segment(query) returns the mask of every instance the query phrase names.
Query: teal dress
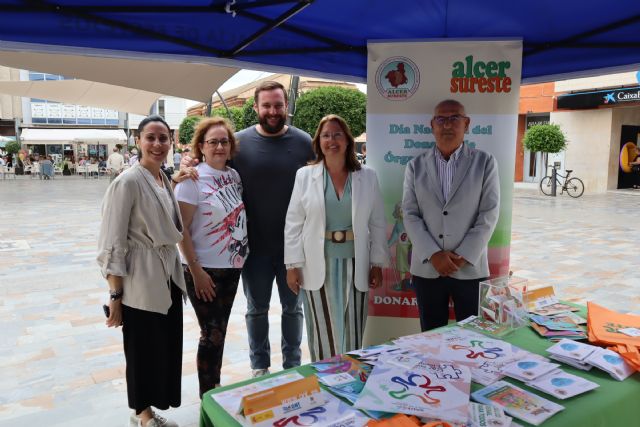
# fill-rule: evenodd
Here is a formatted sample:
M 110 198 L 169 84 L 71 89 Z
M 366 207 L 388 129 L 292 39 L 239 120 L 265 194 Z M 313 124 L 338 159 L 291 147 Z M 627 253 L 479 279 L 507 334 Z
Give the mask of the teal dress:
M 355 261 L 354 240 L 348 240 L 343 243 L 335 243 L 326 238 L 324 247 L 325 279 L 323 287 L 315 291 L 304 291 L 303 296 L 308 342 L 312 361 L 320 360 L 360 348 L 367 314 L 367 292 L 358 291 L 354 284 Z M 352 198 L 351 173 L 347 178 L 342 199 L 338 197 L 329 174 L 324 168 L 324 187 L 326 222 L 326 231 L 352 231 Z

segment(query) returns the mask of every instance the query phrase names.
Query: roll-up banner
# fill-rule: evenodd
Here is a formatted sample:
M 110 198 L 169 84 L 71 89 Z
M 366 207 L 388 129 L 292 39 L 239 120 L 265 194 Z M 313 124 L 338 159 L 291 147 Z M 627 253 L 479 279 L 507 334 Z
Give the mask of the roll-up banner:
M 377 172 L 385 204 L 385 212 L 388 223 L 388 244 L 391 255 L 390 268 L 385 270 L 383 286 L 370 291 L 368 318 L 364 337 L 365 345 L 379 343 L 394 337 L 419 332 L 418 310 L 409 271 L 411 244 L 403 227 L 400 207 L 405 166 L 414 157 L 436 146 L 430 123 L 435 106 L 441 101 L 451 98 L 462 103 L 471 121 L 465 140 L 465 144 L 494 154 L 499 166 L 501 198 L 500 217 L 495 231 L 489 243 L 489 258 L 490 270 L 493 277 L 508 274 L 511 236 L 512 202 L 519 93 L 521 76 L 522 40 L 450 40 L 392 41 L 368 42 L 367 99 L 367 165 L 374 168 Z

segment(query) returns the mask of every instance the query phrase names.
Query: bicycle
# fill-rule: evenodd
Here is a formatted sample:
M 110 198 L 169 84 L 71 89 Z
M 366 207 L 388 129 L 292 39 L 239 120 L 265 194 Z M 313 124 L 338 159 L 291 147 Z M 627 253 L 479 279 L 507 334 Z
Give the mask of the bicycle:
M 581 196 L 584 192 L 584 184 L 579 178 L 575 177 L 570 178 L 570 175 L 573 170 L 566 170 L 566 175 L 564 176 L 556 172 L 556 178 L 557 188 L 560 188 L 561 194 L 566 191 L 570 197 L 577 198 Z M 540 182 L 540 188 L 543 194 L 548 196 L 552 195 L 552 176 L 545 176 Z M 559 177 L 564 179 L 564 183 L 560 183 Z

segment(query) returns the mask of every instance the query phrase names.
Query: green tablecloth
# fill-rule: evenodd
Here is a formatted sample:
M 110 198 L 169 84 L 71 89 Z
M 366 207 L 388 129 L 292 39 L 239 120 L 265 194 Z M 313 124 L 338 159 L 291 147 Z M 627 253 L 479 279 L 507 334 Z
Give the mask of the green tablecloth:
M 640 374 L 636 373 L 622 382 L 615 380 L 606 373 L 596 368 L 586 372 L 562 364 L 562 369 L 597 383 L 601 386 L 593 391 L 564 400 L 560 400 L 524 385 L 522 382 L 508 378 L 507 380 L 538 395 L 562 405 L 565 409 L 541 424 L 546 427 L 640 427 Z M 216 403 L 211 395 L 247 384 L 258 380 L 252 379 L 206 392 L 203 397 L 200 418 L 200 427 L 236 427 L 240 425 Z M 547 356 L 546 349 L 552 345 L 552 341 L 539 337 L 530 327 L 524 327 L 503 339 L 517 346 L 535 353 Z M 309 365 L 293 368 L 305 376 L 311 375 L 316 371 Z M 472 392 L 483 387 L 472 382 Z M 516 419 L 519 424 L 526 426 L 531 425 Z M 580 314 L 586 316 L 585 307 Z

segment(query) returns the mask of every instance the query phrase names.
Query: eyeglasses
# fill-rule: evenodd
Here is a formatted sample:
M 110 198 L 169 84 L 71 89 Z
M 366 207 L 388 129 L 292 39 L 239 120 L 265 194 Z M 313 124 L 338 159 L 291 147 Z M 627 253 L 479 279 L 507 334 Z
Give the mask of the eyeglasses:
M 433 120 L 438 126 L 442 126 L 446 123 L 448 123 L 452 125 L 455 125 L 464 121 L 464 119 L 468 118 L 469 117 L 463 115 L 455 114 L 456 115 L 446 116 L 435 116 L 434 115 Z
M 152 133 L 143 133 L 142 136 L 143 137 L 145 141 L 152 143 L 156 141 L 157 141 L 161 144 L 166 144 L 170 143 L 170 137 L 168 134 L 164 134 L 156 135 Z
M 344 132 L 340 132 L 330 133 L 326 132 L 328 133 L 324 133 L 320 134 L 320 138 L 323 140 L 329 140 L 333 139 L 336 140 L 344 138 L 345 136 Z
M 230 142 L 228 139 L 219 139 L 221 140 L 215 139 L 208 139 L 210 140 L 205 140 L 204 143 L 205 144 L 209 146 L 218 147 L 216 146 L 220 145 L 224 148 L 228 146 Z

